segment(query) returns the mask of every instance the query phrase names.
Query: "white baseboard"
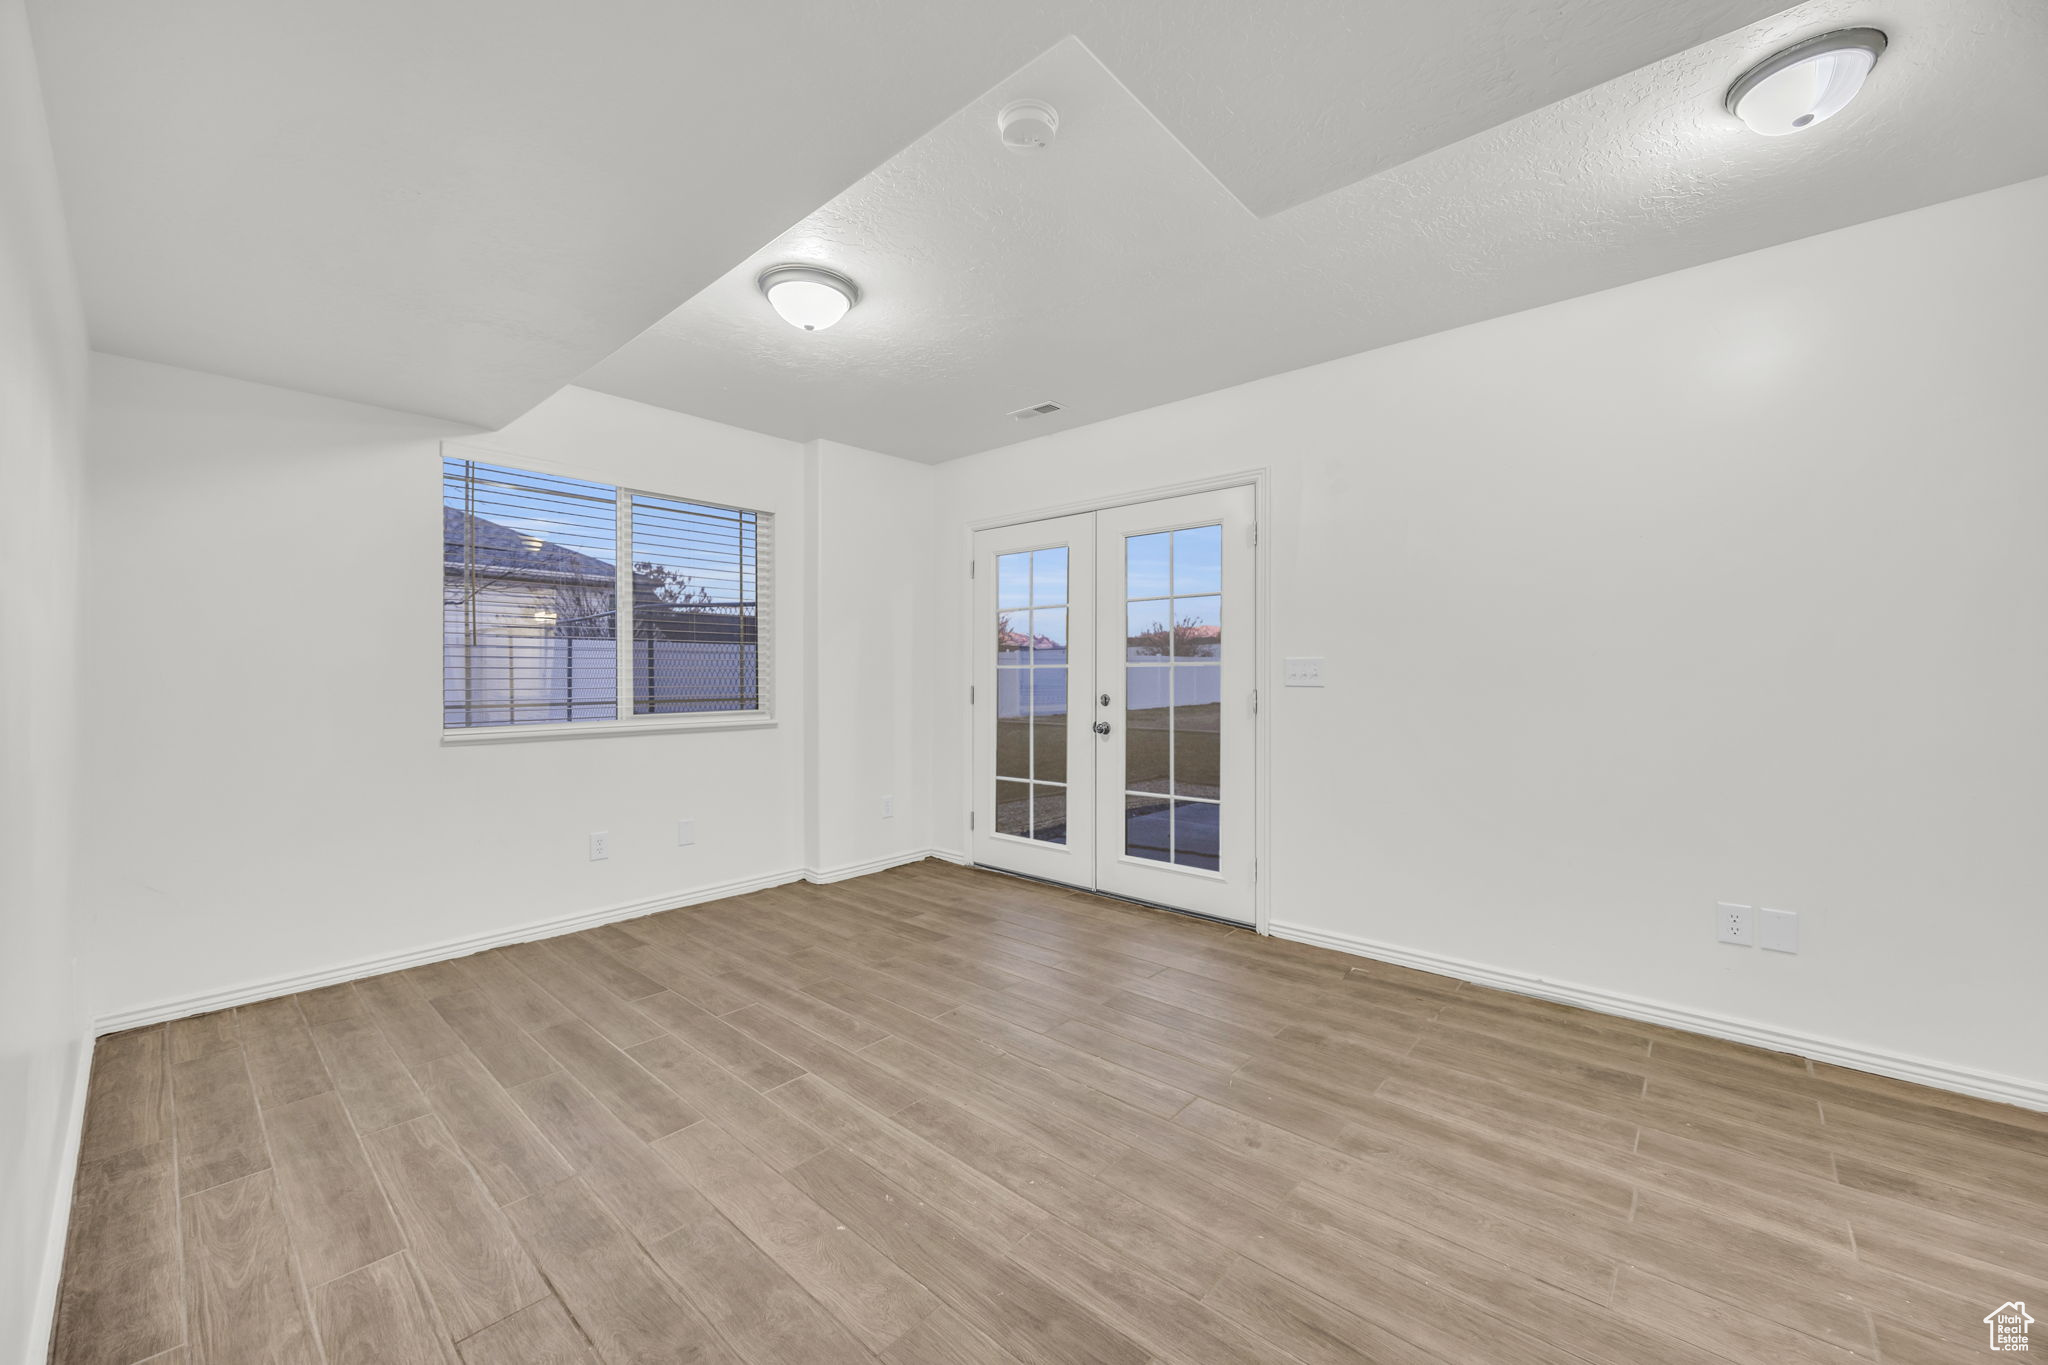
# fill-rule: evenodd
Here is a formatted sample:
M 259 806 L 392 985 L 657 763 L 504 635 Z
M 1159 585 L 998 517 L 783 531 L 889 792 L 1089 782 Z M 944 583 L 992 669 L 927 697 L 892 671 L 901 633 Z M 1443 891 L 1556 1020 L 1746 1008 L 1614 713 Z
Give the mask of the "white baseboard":
M 98 1018 L 95 1031 L 102 1035 L 308 990 L 467 955 L 495 947 L 563 935 L 583 929 L 706 901 L 744 894 L 804 879 L 804 869 L 792 869 L 716 884 L 687 891 L 628 902 L 385 955 L 360 959 L 323 969 L 253 981 L 217 991 L 158 1001 Z
M 1333 932 L 1298 923 L 1275 921 L 1269 927 L 1274 936 L 1534 997 L 1740 1043 L 2033 1110 L 2048 1111 L 2048 1084 L 1860 1046 L 1835 1039 L 1733 1017 L 1710 1013 Z
M 560 936 L 600 925 L 802 881 L 824 884 L 881 871 L 935 856 L 958 862 L 958 855 L 940 850 L 919 849 L 896 855 L 825 869 L 794 868 L 540 921 L 400 952 L 355 960 L 329 968 L 253 981 L 211 992 L 163 1000 L 102 1016 L 95 1021 L 95 1035 L 103 1035 L 477 953 L 494 947 Z
M 54 1332 L 71 1211 L 81 1150 L 93 1050 L 92 1037 L 83 1038 L 75 1065 L 71 1101 L 65 1120 L 63 1148 L 59 1155 L 59 1178 L 50 1213 L 51 1223 L 46 1242 L 42 1274 L 32 1306 L 27 1361 L 43 1361 L 49 1356 Z
M 903 853 L 827 868 L 807 868 L 802 875 L 803 880 L 816 884 L 827 884 L 855 877 L 863 876 L 935 857 L 950 859 L 954 856 L 935 849 L 919 849 Z
M 1865 1047 L 1825 1037 L 1388 944 L 1287 921 L 1273 921 L 1272 935 L 1517 993 L 1741 1043 L 2048 1113 L 2048 1084 Z M 244 983 L 236 987 L 156 1002 L 100 1017 L 93 1030 L 102 1035 L 476 953 L 493 947 L 559 936 L 591 927 L 801 881 L 825 884 L 867 875 L 929 858 L 971 866 L 971 858 L 963 852 L 933 847 L 827 868 L 796 868 L 625 903 L 303 973 Z M 90 1048 L 84 1050 L 72 1121 L 69 1170 L 74 1169 L 84 1110 L 84 1069 L 90 1065 Z

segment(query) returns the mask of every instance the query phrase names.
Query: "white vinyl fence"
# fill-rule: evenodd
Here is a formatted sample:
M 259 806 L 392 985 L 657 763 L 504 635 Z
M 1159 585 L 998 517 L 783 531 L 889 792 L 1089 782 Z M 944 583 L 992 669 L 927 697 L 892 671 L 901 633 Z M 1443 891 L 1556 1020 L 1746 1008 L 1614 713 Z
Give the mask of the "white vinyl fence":
M 502 650 L 483 643 L 466 651 L 467 668 L 451 667 L 444 676 L 444 723 L 451 728 L 595 719 L 617 715 L 617 647 L 612 639 L 509 636 Z M 659 714 L 752 709 L 757 704 L 758 652 L 755 644 L 730 641 L 636 640 L 630 643 L 635 697 L 655 699 L 648 711 Z M 457 638 L 451 658 L 464 657 Z
M 1171 673 L 1181 672 L 1179 706 L 1221 702 L 1221 667 L 1178 667 L 1137 666 L 1126 669 L 1126 707 L 1132 711 L 1162 709 L 1174 703 Z M 996 706 L 998 719 L 1013 719 L 1027 715 L 1025 673 L 1036 672 L 1039 692 L 1037 714 L 1056 714 L 1064 710 L 1067 651 L 1040 649 L 1028 655 L 1037 663 L 1037 669 L 998 667 Z M 1056 710 L 1047 709 L 1050 698 L 1057 697 Z

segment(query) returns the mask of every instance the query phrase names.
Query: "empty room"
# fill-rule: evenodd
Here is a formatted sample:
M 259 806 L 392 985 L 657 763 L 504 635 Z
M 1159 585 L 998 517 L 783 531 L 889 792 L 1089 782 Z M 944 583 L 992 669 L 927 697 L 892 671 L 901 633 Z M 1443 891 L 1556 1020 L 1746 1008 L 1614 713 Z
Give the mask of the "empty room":
M 1181 0 L 1176 4 L 895 0 L 0 0 L 0 1365 L 1942 1365 L 2048 1349 L 2048 3 L 2035 0 Z

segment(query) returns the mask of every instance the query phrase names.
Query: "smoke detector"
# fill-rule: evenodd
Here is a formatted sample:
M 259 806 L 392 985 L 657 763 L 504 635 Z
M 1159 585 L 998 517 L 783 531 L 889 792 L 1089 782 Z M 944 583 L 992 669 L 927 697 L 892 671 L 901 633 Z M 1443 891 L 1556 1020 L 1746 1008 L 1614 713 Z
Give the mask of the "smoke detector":
M 1015 152 L 1040 152 L 1055 139 L 1058 127 L 1058 116 L 1055 109 L 1044 101 L 1022 98 L 1007 105 L 998 113 L 997 126 L 1004 145 Z
M 1015 420 L 1025 420 L 1051 414 L 1063 410 L 1063 405 L 1056 402 L 1047 401 L 1039 404 L 1012 411 L 1006 415 Z

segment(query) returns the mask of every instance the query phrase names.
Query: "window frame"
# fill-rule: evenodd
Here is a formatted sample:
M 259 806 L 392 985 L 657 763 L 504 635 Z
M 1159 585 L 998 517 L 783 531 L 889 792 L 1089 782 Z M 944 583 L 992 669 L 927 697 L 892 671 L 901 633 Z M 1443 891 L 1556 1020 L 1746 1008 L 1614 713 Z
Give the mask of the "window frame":
M 631 527 L 633 498 L 642 497 L 748 513 L 756 517 L 757 672 L 759 704 L 751 710 L 622 716 L 570 721 L 449 727 L 442 709 L 441 742 L 443 746 L 537 742 L 574 738 L 774 728 L 778 726 L 775 635 L 779 628 L 773 548 L 778 514 L 769 509 L 645 488 L 543 457 L 470 442 L 441 442 L 436 477 L 451 459 L 597 483 L 612 489 L 618 529 L 615 558 L 620 623 L 615 635 L 620 657 L 621 698 L 627 697 L 627 654 L 631 647 Z M 445 680 L 446 638 L 442 639 L 441 666 Z

